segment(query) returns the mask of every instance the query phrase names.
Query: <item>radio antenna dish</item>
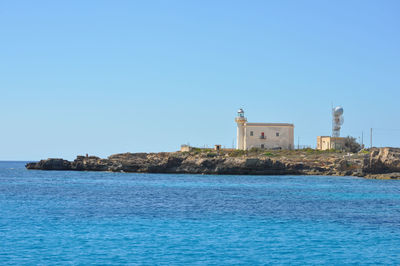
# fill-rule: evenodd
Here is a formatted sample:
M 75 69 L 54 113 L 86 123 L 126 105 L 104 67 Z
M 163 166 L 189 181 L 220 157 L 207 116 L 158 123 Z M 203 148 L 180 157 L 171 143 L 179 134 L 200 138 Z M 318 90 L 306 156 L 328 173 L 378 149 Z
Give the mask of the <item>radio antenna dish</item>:
M 343 113 L 344 111 L 342 107 L 340 106 L 336 106 L 338 107 L 332 108 L 332 137 L 340 137 L 340 129 L 344 122 Z

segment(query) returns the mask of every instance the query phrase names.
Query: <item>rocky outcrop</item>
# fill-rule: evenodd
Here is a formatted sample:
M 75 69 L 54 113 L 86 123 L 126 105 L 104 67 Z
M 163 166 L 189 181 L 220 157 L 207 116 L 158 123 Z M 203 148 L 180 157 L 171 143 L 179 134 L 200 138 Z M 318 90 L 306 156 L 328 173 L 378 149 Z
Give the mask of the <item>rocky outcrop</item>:
M 387 147 L 385 148 L 375 148 L 371 150 L 370 156 L 366 158 L 364 165 L 364 172 L 372 174 L 379 174 L 395 172 L 400 172 L 400 148 L 391 148 Z
M 233 152 L 223 152 L 215 153 L 211 151 L 187 153 L 176 152 L 172 153 L 128 153 L 111 155 L 106 160 L 93 156 L 78 156 L 73 162 L 61 159 L 49 159 L 27 164 L 26 169 L 53 170 L 89 171 L 101 171 L 149 173 L 216 174 L 255 175 L 343 175 L 364 176 L 370 178 L 377 178 L 383 174 L 382 178 L 389 179 L 400 177 L 400 153 L 400 149 L 394 148 L 381 148 L 356 154 L 334 153 L 311 151 L 278 151 L 273 154 L 269 152 L 260 152 L 255 153 L 247 152 L 240 154 Z
M 28 163 L 26 166 L 26 168 L 30 169 L 45 170 L 70 170 L 71 168 L 71 162 L 70 162 L 66 160 L 55 158 L 52 159 L 42 160 L 36 163 Z

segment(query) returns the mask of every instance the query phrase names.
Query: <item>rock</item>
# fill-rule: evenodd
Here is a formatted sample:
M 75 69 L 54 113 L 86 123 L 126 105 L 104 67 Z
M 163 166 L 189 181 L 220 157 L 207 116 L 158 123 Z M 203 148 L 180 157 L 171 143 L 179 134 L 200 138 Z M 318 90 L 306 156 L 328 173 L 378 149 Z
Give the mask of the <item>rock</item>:
M 375 148 L 371 151 L 370 156 L 364 159 L 363 172 L 371 174 L 387 173 L 396 172 L 400 172 L 400 148 L 391 148 L 388 147 L 384 148 Z
M 372 149 L 369 154 L 357 154 L 350 156 L 344 156 L 340 153 L 330 153 L 319 155 L 310 155 L 295 151 L 286 153 L 282 156 L 276 155 L 272 157 L 261 154 L 249 155 L 245 153 L 239 155 L 231 156 L 227 153 L 215 153 L 211 156 L 207 153 L 125 153 L 112 155 L 105 159 L 94 156 L 79 156 L 72 162 L 61 159 L 49 159 L 27 164 L 26 169 L 49 170 L 99 171 L 130 172 L 171 173 L 208 174 L 269 175 L 340 175 L 365 176 L 369 178 L 380 178 L 376 175 L 386 175 L 381 178 L 391 179 L 397 179 L 397 174 L 400 170 L 400 149 L 394 148 Z
M 372 174 L 366 175 L 363 177 L 370 179 L 385 179 L 383 180 L 392 179 L 400 179 L 400 173 L 396 172 L 394 173 L 377 174 Z
M 53 158 L 53 159 L 42 160 L 36 163 L 28 163 L 26 166 L 27 169 L 31 169 L 50 170 L 71 170 L 71 162 L 69 162 L 69 161 L 57 158 Z

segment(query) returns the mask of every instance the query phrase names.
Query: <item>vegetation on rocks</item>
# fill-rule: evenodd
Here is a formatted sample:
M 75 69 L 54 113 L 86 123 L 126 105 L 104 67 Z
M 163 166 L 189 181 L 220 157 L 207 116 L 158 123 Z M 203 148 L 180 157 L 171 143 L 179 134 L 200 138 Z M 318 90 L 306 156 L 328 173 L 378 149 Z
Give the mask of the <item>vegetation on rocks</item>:
M 93 156 L 78 156 L 73 162 L 61 159 L 49 159 L 34 163 L 29 163 L 25 166 L 29 169 L 48 170 L 104 171 L 125 172 L 178 173 L 203 174 L 220 174 L 245 175 L 249 174 L 258 175 L 337 175 L 341 176 L 349 175 L 372 178 L 395 178 L 400 171 L 400 149 L 394 148 L 382 148 L 354 153 L 342 152 L 333 150 L 325 151 L 319 151 L 310 149 L 298 150 L 273 150 L 269 151 L 254 149 L 248 151 L 236 150 L 223 150 L 217 151 L 209 149 L 196 149 L 189 152 L 153 153 L 127 153 L 111 155 L 106 159 Z

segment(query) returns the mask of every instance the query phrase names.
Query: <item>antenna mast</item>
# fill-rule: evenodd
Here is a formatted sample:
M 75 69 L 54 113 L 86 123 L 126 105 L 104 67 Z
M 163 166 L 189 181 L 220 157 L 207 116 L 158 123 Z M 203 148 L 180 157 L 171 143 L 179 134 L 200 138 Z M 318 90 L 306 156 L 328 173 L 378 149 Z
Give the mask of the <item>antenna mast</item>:
M 344 121 L 343 116 L 343 108 L 339 106 L 332 108 L 332 137 L 340 137 L 340 130 L 342 125 Z

